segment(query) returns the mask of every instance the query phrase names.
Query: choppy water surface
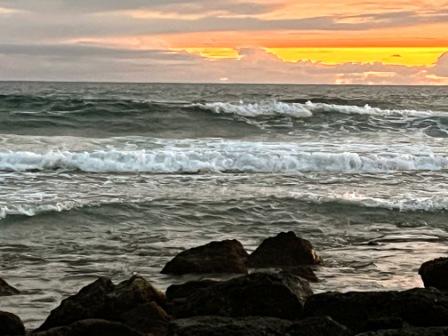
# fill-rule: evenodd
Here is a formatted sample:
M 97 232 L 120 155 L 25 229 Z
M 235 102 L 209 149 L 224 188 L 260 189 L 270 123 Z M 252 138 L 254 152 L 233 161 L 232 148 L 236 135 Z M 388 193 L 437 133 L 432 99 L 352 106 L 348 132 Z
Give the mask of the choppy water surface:
M 23 295 L 2 299 L 1 309 L 17 313 L 31 326 L 36 326 L 63 297 L 76 291 L 100 274 L 121 280 L 138 271 L 162 288 L 190 278 L 160 275 L 159 271 L 170 258 L 183 249 L 218 239 L 237 238 L 251 251 L 265 238 L 290 229 L 311 240 L 325 260 L 317 272 L 322 281 L 312 286 L 316 291 L 341 290 L 402 289 L 421 285 L 416 272 L 421 262 L 447 253 L 448 242 L 448 87 L 402 87 L 190 85 L 2 83 L 0 89 L 0 275 L 23 291 Z

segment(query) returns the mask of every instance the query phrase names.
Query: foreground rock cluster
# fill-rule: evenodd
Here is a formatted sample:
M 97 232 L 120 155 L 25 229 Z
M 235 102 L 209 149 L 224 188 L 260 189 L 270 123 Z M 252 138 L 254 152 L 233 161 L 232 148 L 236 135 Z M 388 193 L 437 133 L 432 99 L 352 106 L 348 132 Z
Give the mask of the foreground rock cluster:
M 83 288 L 76 294 L 65 299 L 50 314 L 39 328 L 27 333 L 32 336 L 216 336 L 224 335 L 233 336 L 381 336 L 448 335 L 448 270 L 448 258 L 440 258 L 422 265 L 419 272 L 427 288 L 416 288 L 405 291 L 329 293 L 314 294 L 307 279 L 316 280 L 312 269 L 322 261 L 308 241 L 296 236 L 292 231 L 265 240 L 250 256 L 238 241 L 232 240 L 211 243 L 182 252 L 171 260 L 161 272 L 171 274 L 233 273 L 238 275 L 226 281 L 201 280 L 170 286 L 164 294 L 142 277 L 136 276 L 117 284 L 106 278 L 101 278 Z M 25 329 L 19 317 L 6 312 L 0 312 L 0 336 L 12 336 L 25 335 Z M 19 292 L 2 280 L 0 284 L 0 295 L 15 295 Z

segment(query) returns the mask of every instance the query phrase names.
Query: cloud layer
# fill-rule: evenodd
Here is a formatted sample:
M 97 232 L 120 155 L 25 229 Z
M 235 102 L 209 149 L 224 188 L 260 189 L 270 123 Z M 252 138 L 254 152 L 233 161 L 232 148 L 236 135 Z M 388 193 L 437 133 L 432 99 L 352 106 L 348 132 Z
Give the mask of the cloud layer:
M 211 2 L 207 0 L 132 0 L 126 1 L 110 0 L 73 1 L 69 0 L 0 0 L 0 79 L 35 80 L 101 80 L 114 81 L 213 82 L 225 79 L 232 82 L 337 83 L 418 84 L 448 84 L 448 54 L 441 54 L 437 62 L 418 66 L 392 65 L 379 59 L 354 62 L 344 57 L 336 64 L 327 64 L 309 57 L 288 61 L 266 52 L 266 48 L 277 47 L 414 47 L 440 47 L 448 52 L 448 38 L 439 32 L 448 29 L 448 2 L 443 0 L 431 1 L 399 1 L 386 5 L 378 0 L 366 2 L 317 0 L 313 6 L 289 0 L 231 0 L 224 2 Z M 183 50 L 206 48 L 230 48 L 240 57 L 213 59 L 205 53 L 189 53 Z

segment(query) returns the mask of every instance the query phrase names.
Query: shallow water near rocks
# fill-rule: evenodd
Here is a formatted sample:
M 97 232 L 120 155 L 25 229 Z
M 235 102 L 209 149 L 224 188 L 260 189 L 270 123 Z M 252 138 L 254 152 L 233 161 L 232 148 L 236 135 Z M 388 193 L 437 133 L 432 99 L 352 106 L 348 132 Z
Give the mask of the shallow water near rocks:
M 447 88 L 294 86 L 219 86 L 185 85 L 41 84 L 3 83 L 0 99 L 0 276 L 22 291 L 21 295 L 3 298 L 0 309 L 18 314 L 30 328 L 39 325 L 62 298 L 74 293 L 100 275 L 110 277 L 117 282 L 137 273 L 146 277 L 163 290 L 171 284 L 202 277 L 161 275 L 160 271 L 167 261 L 183 249 L 222 239 L 239 239 L 250 253 L 265 238 L 290 230 L 311 241 L 325 262 L 315 270 L 321 281 L 311 285 L 315 291 L 384 290 L 423 286 L 416 271 L 422 262 L 446 254 L 448 250 L 448 148 L 447 143 L 448 111 Z

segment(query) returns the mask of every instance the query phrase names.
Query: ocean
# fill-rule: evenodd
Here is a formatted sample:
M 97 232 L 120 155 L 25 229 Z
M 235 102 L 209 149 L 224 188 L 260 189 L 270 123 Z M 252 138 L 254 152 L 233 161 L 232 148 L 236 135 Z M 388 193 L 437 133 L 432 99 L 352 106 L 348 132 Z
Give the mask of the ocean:
M 0 88 L 0 276 L 22 291 L 22 295 L 2 298 L 1 309 L 19 314 L 29 326 L 37 326 L 60 301 L 100 275 L 123 281 L 135 272 L 144 276 L 161 288 L 193 278 L 161 275 L 160 271 L 166 262 L 183 249 L 222 239 L 239 239 L 250 252 L 265 238 L 290 229 L 311 241 L 325 262 L 316 270 L 321 282 L 312 285 L 314 291 L 383 290 L 422 286 L 417 271 L 422 262 L 448 253 L 448 87 L 238 85 L 33 83 L 2 82 Z

